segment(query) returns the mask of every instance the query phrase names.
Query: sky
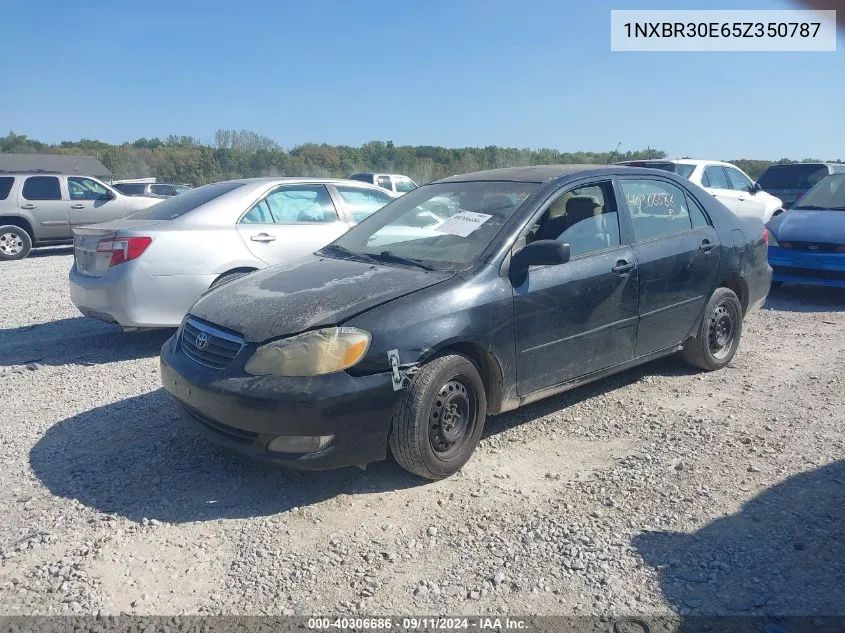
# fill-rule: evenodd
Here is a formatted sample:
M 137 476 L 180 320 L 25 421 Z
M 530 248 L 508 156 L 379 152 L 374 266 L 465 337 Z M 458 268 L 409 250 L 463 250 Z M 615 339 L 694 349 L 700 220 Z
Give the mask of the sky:
M 681 0 L 589 0 L 439 0 L 411 1 L 271 0 L 138 2 L 41 0 L 2 0 L 0 10 L 0 135 L 10 130 L 46 142 L 92 138 L 114 143 L 155 136 L 188 135 L 209 143 L 218 128 L 247 129 L 266 135 L 287 148 L 306 142 L 358 145 L 374 139 L 409 145 L 543 147 L 569 151 L 622 151 L 653 147 L 677 156 L 717 159 L 845 158 L 845 34 L 839 32 L 836 52 L 803 53 L 659 52 L 610 52 L 610 9 L 805 9 L 789 0 L 708 0 L 698 3 Z

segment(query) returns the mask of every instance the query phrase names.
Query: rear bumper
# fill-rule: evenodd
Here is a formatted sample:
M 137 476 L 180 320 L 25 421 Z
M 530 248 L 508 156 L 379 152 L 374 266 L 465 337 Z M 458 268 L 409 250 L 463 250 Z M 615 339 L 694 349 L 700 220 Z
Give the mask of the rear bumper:
M 770 289 L 773 273 L 771 266 L 765 262 L 763 265 L 748 272 L 744 276 L 745 281 L 748 289 L 748 305 L 746 309 L 746 313 L 753 311 L 761 307 L 765 302 Z
M 309 378 L 258 377 L 246 375 L 239 369 L 255 349 L 247 346 L 232 362 L 232 367 L 219 371 L 211 370 L 193 361 L 181 351 L 178 332 L 163 345 L 160 358 L 161 379 L 164 387 L 175 399 L 185 419 L 210 441 L 252 458 L 302 470 L 322 470 L 355 465 L 361 466 L 385 459 L 390 420 L 400 393 L 393 390 L 390 373 L 356 377 L 343 372 Z M 334 435 L 333 443 L 319 452 L 307 454 L 280 453 L 269 450 L 270 441 L 281 436 L 308 436 L 312 435 Z
M 69 274 L 70 296 L 72 302 L 83 315 L 118 324 L 124 327 L 142 327 L 146 328 L 177 327 L 194 302 L 206 291 L 215 278 L 215 275 L 183 275 L 161 276 L 151 275 L 140 262 L 128 262 L 110 269 L 101 277 L 92 277 L 80 274 L 74 264 Z
M 816 253 L 770 246 L 768 250 L 768 260 L 774 271 L 774 280 L 779 282 L 832 287 L 845 287 L 845 253 Z

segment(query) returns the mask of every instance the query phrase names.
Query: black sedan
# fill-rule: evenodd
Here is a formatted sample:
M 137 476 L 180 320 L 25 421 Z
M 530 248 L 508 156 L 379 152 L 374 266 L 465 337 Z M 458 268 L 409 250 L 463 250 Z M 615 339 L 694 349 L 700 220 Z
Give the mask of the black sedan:
M 744 314 L 764 303 L 773 273 L 767 262 L 767 233 L 760 220 L 739 218 L 693 183 L 666 171 L 617 166 L 572 165 L 501 169 L 451 177 L 418 188 L 387 205 L 328 246 L 289 266 L 265 268 L 201 297 L 161 352 L 161 380 L 191 422 L 214 441 L 255 457 L 303 469 L 323 469 L 384 460 L 388 449 L 403 468 L 424 478 L 439 479 L 454 473 L 469 461 L 488 417 L 677 351 L 694 367 L 714 371 L 729 363 L 738 348 Z

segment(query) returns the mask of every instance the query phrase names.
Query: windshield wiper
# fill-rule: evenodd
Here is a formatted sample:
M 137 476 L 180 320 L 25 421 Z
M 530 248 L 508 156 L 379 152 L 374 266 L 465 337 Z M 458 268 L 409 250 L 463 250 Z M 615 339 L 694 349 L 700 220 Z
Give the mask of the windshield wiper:
M 369 255 L 373 260 L 383 262 L 390 262 L 414 266 L 429 271 L 435 270 L 434 268 L 418 260 L 404 257 L 394 254 L 387 250 L 385 250 L 378 254 Z
M 326 252 L 345 256 L 350 259 L 358 259 L 356 260 L 372 263 L 377 263 L 377 260 L 373 257 L 369 255 L 352 251 L 343 246 L 335 244 L 330 244 L 319 250 L 318 253 L 322 253 Z

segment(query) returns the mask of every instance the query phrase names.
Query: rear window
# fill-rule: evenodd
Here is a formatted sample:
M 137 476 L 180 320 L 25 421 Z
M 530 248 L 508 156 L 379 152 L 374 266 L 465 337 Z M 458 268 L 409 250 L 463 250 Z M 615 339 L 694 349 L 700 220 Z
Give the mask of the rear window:
M 174 220 L 211 201 L 242 186 L 242 183 L 234 182 L 221 182 L 203 186 L 170 198 L 129 216 L 130 219 L 149 220 Z
M 14 177 L 0 177 L 0 200 L 4 200 L 8 198 L 10 192 L 14 181 Z
M 788 165 L 778 165 L 767 168 L 757 181 L 763 189 L 809 189 L 828 175 L 828 169 L 825 165 L 813 164 L 792 164 Z
M 639 161 L 623 163 L 629 166 L 659 169 L 675 173 L 684 178 L 689 178 L 695 169 L 695 165 L 685 164 L 678 164 L 671 162 L 654 162 Z
M 127 195 L 143 195 L 145 191 L 146 184 L 126 184 L 120 183 L 113 185 L 117 190 Z

